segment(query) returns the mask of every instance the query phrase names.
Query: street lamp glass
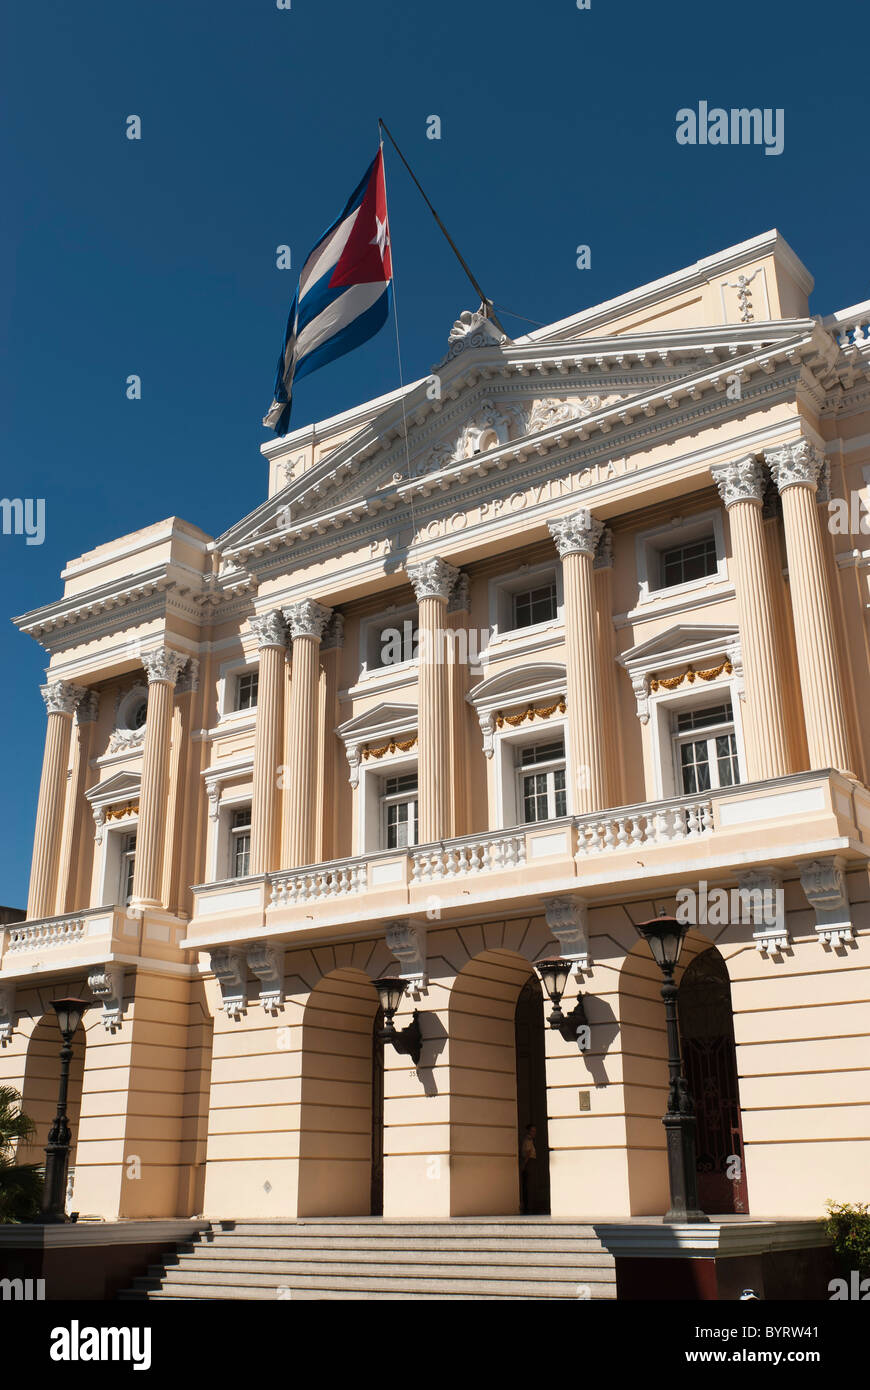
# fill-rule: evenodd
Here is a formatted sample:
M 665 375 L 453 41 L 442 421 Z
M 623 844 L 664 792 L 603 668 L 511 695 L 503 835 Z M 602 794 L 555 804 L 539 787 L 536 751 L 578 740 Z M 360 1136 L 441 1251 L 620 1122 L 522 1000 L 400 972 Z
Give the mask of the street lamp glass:
M 405 992 L 406 982 L 403 977 L 384 977 L 373 982 L 378 993 L 382 1007 L 388 1018 L 392 1016 L 398 1008 Z
M 549 998 L 554 1002 L 561 998 L 565 991 L 572 967 L 572 962 L 563 958 L 549 958 L 533 963 L 540 977 Z
M 661 969 L 672 970 L 678 962 L 684 937 L 687 929 L 686 925 L 673 917 L 660 916 L 649 921 L 636 924 L 639 934 L 648 941 L 653 957 Z
M 61 1033 L 71 1035 L 75 1033 L 84 1012 L 89 1006 L 89 1001 L 77 998 L 63 998 L 50 1001 L 56 1013 Z

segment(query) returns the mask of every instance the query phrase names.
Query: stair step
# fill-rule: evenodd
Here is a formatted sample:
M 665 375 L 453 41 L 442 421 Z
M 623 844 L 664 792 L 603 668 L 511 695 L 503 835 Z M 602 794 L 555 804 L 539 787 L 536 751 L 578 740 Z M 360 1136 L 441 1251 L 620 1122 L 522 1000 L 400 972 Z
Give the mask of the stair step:
M 481 1250 L 476 1246 L 460 1246 L 442 1244 L 417 1248 L 400 1245 L 361 1249 L 346 1245 L 339 1248 L 314 1244 L 286 1245 L 276 1248 L 205 1244 L 178 1251 L 173 1262 L 198 1263 L 210 1260 L 280 1263 L 289 1260 L 322 1260 L 388 1264 L 392 1259 L 402 1262 L 438 1262 L 479 1263 L 484 1255 L 488 1264 L 496 1265 L 516 1263 L 531 1264 L 613 1264 L 612 1257 L 600 1247 L 585 1250 L 503 1246 L 498 1249 Z
M 544 1217 L 540 1222 L 528 1218 L 514 1222 L 502 1219 L 485 1222 L 446 1219 L 442 1222 L 385 1221 L 374 1217 L 370 1223 L 337 1220 L 276 1223 L 214 1222 L 211 1229 L 215 1237 L 259 1236 L 272 1239 L 312 1236 L 361 1240 L 388 1238 L 405 1240 L 415 1237 L 465 1240 L 469 1242 L 489 1238 L 526 1240 L 579 1239 L 598 1241 L 595 1229 L 590 1225 L 575 1223 L 555 1223 Z M 201 1239 L 210 1233 L 202 1231 L 195 1239 Z
M 192 1272 L 204 1269 L 238 1270 L 245 1273 L 278 1273 L 306 1267 L 324 1265 L 337 1269 L 362 1266 L 385 1267 L 391 1271 L 399 1269 L 438 1266 L 460 1269 L 470 1268 L 479 1269 L 482 1263 L 479 1252 L 469 1251 L 396 1252 L 396 1257 L 385 1261 L 378 1252 L 359 1252 L 355 1255 L 336 1256 L 332 1251 L 305 1251 L 301 1252 L 282 1252 L 270 1257 L 263 1252 L 229 1257 L 226 1252 L 201 1253 L 168 1259 L 161 1265 L 149 1266 L 149 1273 L 165 1269 L 173 1274 L 181 1269 Z M 494 1252 L 488 1254 L 485 1262 L 488 1268 L 506 1268 L 528 1270 L 531 1277 L 537 1277 L 531 1271 L 559 1269 L 613 1271 L 613 1259 L 605 1252 L 594 1254 L 558 1254 L 541 1257 L 524 1257 L 522 1252 Z
M 540 1254 L 586 1254 L 603 1253 L 600 1241 L 593 1239 L 543 1241 L 537 1238 L 479 1238 L 472 1241 L 462 1237 L 449 1236 L 408 1238 L 372 1237 L 364 1242 L 344 1237 L 307 1235 L 295 1237 L 206 1236 L 179 1246 L 179 1253 L 224 1250 L 228 1252 L 307 1250 L 347 1251 L 356 1254 L 386 1252 L 402 1252 L 412 1248 L 422 1251 L 470 1251 L 482 1253 L 510 1252 Z
M 222 1260 L 204 1260 L 189 1264 L 150 1266 L 146 1277 L 159 1279 L 164 1276 L 172 1281 L 193 1282 L 212 1274 L 228 1275 L 232 1281 L 254 1281 L 264 1284 L 291 1280 L 298 1275 L 353 1275 L 361 1278 L 378 1277 L 379 1270 L 386 1277 L 395 1279 L 409 1277 L 436 1277 L 462 1279 L 480 1276 L 481 1261 L 470 1259 L 446 1263 L 437 1261 L 390 1263 L 386 1268 L 381 1264 L 374 1265 L 372 1270 L 360 1269 L 357 1261 L 334 1262 L 330 1261 L 290 1260 L 271 1265 L 262 1261 L 242 1263 Z M 533 1280 L 560 1278 L 581 1281 L 614 1282 L 613 1263 L 591 1265 L 571 1261 L 565 1265 L 549 1264 L 538 1266 L 512 1262 L 499 1265 L 499 1277 Z
M 548 1281 L 467 1279 L 405 1277 L 399 1282 L 382 1277 L 331 1276 L 295 1276 L 290 1289 L 293 1298 L 303 1295 L 345 1297 L 349 1292 L 360 1295 L 381 1294 L 392 1298 L 425 1295 L 435 1297 L 450 1294 L 463 1299 L 470 1296 L 569 1299 L 582 1302 L 587 1300 L 578 1296 L 578 1283 L 589 1284 L 590 1299 L 615 1297 L 615 1283 L 594 1284 L 589 1281 Z M 231 1280 L 221 1282 L 213 1278 L 209 1283 L 186 1283 L 164 1278 L 160 1287 L 148 1293 L 149 1298 L 270 1299 L 278 1299 L 278 1290 L 273 1286 Z

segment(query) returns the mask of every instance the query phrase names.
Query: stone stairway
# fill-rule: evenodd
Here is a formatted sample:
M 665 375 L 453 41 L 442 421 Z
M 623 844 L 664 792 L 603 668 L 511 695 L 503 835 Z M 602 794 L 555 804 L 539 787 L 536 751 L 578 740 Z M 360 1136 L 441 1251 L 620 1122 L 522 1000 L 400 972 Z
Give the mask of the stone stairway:
M 614 1262 L 589 1225 L 541 1218 L 493 1217 L 422 1222 L 369 1218 L 326 1218 L 281 1222 L 217 1221 L 134 1282 L 134 1287 L 118 1294 L 119 1299 L 293 1300 L 398 1299 L 615 1299 L 616 1293 Z

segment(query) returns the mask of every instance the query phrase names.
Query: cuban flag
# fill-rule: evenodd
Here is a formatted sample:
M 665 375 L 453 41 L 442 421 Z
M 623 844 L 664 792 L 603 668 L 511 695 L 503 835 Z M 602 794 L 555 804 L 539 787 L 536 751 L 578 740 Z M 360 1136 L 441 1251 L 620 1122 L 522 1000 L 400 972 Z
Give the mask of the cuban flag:
M 294 381 L 335 360 L 368 340 L 381 328 L 388 316 L 392 271 L 382 146 L 337 220 L 327 230 L 305 260 L 288 320 L 283 350 L 278 364 L 273 403 L 262 423 L 280 435 L 287 434 Z

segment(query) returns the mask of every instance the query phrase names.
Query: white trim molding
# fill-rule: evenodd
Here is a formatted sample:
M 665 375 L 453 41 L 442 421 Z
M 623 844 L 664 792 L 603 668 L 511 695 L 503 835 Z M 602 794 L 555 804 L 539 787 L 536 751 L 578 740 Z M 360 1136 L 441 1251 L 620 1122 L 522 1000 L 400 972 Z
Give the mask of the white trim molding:
M 350 785 L 355 788 L 359 783 L 361 762 L 364 748 L 372 742 L 406 739 L 418 730 L 418 710 L 416 705 L 395 704 L 390 702 L 381 702 L 373 708 L 339 725 L 335 731 L 344 744 L 350 770 L 349 777 Z

